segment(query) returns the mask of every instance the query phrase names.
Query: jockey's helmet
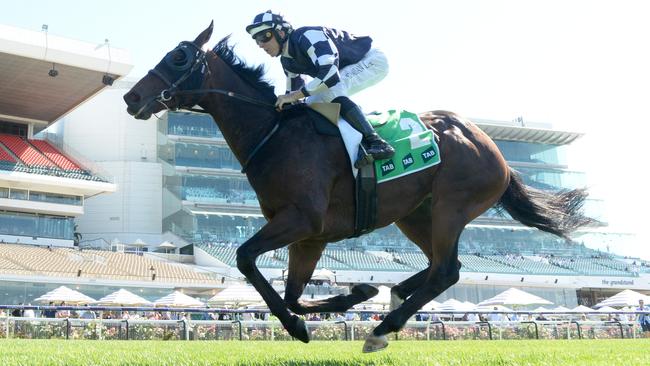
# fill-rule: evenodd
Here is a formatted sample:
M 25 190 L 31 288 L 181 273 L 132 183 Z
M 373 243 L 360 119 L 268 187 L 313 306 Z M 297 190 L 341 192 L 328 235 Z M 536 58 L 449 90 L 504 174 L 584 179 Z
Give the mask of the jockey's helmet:
M 261 32 L 271 30 L 274 34 L 280 44 L 283 44 L 286 36 L 284 38 L 279 37 L 278 31 L 284 31 L 285 33 L 290 33 L 293 29 L 290 23 L 286 22 L 281 15 L 272 13 L 271 9 L 266 11 L 266 12 L 258 14 L 254 18 L 252 23 L 246 27 L 246 30 L 253 38 Z

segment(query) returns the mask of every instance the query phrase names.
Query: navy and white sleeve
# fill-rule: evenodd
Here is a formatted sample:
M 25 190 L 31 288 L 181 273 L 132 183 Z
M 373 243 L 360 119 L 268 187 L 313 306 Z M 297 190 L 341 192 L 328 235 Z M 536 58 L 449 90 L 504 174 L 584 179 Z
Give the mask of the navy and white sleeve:
M 301 74 L 298 74 L 285 70 L 286 80 L 286 92 L 287 94 L 291 92 L 299 90 L 304 87 L 305 82 Z M 307 96 L 307 94 L 304 95 Z
M 332 87 L 340 82 L 339 69 L 338 70 L 339 59 L 338 50 L 330 38 L 321 30 L 316 29 L 306 31 L 301 37 L 299 41 L 299 46 L 306 51 L 312 62 L 316 66 L 318 70 L 313 79 L 302 88 L 303 93 L 307 96 Z

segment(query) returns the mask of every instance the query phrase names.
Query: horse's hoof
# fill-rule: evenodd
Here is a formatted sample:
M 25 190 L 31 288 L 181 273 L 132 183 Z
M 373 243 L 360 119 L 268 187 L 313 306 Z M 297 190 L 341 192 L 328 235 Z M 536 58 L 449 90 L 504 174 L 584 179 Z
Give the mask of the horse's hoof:
M 396 294 L 391 291 L 390 307 L 390 311 L 392 311 L 400 307 L 404 301 L 404 299 L 403 299 Z
M 378 290 L 378 289 L 373 286 L 366 284 L 360 284 L 353 287 L 352 286 L 351 292 L 358 295 L 362 296 L 364 298 L 361 302 L 365 301 L 377 295 L 379 291 Z
M 290 321 L 290 325 L 287 329 L 290 335 L 307 344 L 310 340 L 309 332 L 305 323 L 303 319 L 293 314 Z
M 384 335 L 380 336 L 376 336 L 371 333 L 366 339 L 362 349 L 363 353 L 367 353 L 376 352 L 382 350 L 388 346 L 387 337 Z

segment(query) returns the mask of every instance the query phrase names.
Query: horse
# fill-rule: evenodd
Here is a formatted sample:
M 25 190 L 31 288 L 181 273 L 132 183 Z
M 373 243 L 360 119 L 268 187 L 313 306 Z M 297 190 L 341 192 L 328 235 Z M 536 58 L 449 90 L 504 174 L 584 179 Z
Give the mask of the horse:
M 317 301 L 299 300 L 327 244 L 351 237 L 354 232 L 355 202 L 354 198 L 355 182 L 341 137 L 317 134 L 309 114 L 299 108 L 279 111 L 274 108 L 276 97 L 273 86 L 264 79 L 264 67 L 247 65 L 234 52 L 225 36 L 211 51 L 202 49 L 212 35 L 212 23 L 192 41 L 184 41 L 171 51 L 124 95 L 128 113 L 137 119 L 146 119 L 163 110 L 190 109 L 197 105 L 212 116 L 255 191 L 267 223 L 236 250 L 236 267 L 256 289 L 290 335 L 306 343 L 310 337 L 304 321 L 298 315 L 321 312 L 343 312 L 377 294 L 377 289 L 367 284 L 357 284 L 348 294 Z M 493 206 L 508 213 L 512 218 L 526 225 L 566 238 L 573 231 L 594 221 L 581 213 L 581 207 L 587 196 L 586 188 L 549 193 L 526 186 L 516 172 L 510 168 L 495 143 L 471 121 L 449 111 L 432 111 L 424 115 L 425 125 L 438 136 L 442 160 L 439 164 L 406 176 L 379 184 L 377 188 L 376 228 L 394 223 L 405 236 L 423 251 L 430 265 L 391 288 L 391 310 L 367 338 L 363 347 L 363 352 L 375 352 L 388 346 L 386 334 L 399 331 L 413 314 L 459 280 L 458 244 L 460 235 L 467 224 Z M 289 251 L 288 270 L 284 301 L 261 274 L 255 262 L 261 254 L 288 246 Z

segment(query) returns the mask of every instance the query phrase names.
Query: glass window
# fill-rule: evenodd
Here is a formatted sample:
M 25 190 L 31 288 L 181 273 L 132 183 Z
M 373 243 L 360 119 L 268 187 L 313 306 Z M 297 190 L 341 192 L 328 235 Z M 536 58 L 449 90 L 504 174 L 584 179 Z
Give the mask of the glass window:
M 171 112 L 167 114 L 168 118 L 168 133 L 174 135 L 178 135 L 202 137 L 223 137 L 212 117 L 208 114 L 204 114 L 187 112 Z
M 1 187 L 0 188 L 0 198 L 9 198 L 9 188 Z
M 513 141 L 499 140 L 495 142 L 508 162 L 520 162 L 559 165 L 566 165 L 566 146 Z
M 60 204 L 76 205 L 78 206 L 82 205 L 82 201 L 81 196 L 77 196 L 60 194 L 41 192 L 35 191 L 30 191 L 29 196 L 29 200 L 32 201 L 44 202 Z
M 182 178 L 182 199 L 192 201 L 214 203 L 229 203 L 241 205 L 248 205 L 259 206 L 256 195 L 249 183 L 244 177 L 223 177 L 192 175 L 184 175 Z
M 64 217 L 12 212 L 0 212 L 0 233 L 10 235 L 53 238 L 71 240 L 74 238 L 74 219 L 70 217 Z
M 569 189 L 582 188 L 586 186 L 586 175 L 581 172 L 576 172 L 558 169 L 546 168 L 534 168 L 517 166 L 516 164 L 512 164 L 513 169 L 519 173 L 523 179 L 524 183 L 538 189 L 551 191 L 555 191 L 563 189 Z
M 10 189 L 10 197 L 8 198 L 14 199 L 27 200 L 28 197 L 27 190 L 15 189 Z
M 227 169 L 240 170 L 241 166 L 229 148 L 211 145 L 199 144 L 176 143 L 175 156 L 176 165 L 181 166 L 192 166 L 219 169 Z

